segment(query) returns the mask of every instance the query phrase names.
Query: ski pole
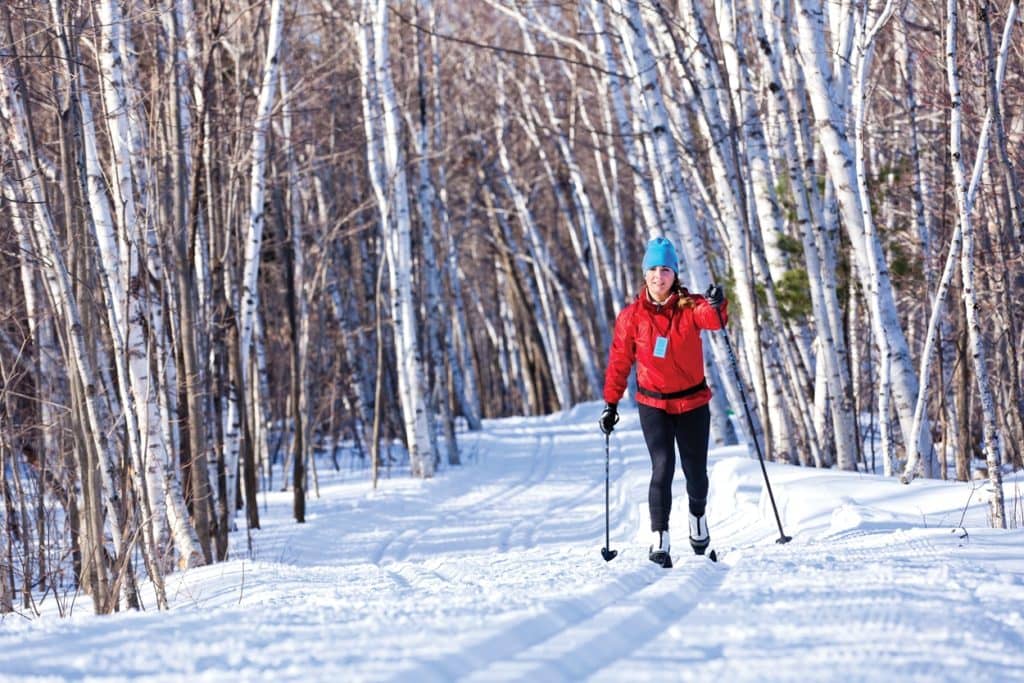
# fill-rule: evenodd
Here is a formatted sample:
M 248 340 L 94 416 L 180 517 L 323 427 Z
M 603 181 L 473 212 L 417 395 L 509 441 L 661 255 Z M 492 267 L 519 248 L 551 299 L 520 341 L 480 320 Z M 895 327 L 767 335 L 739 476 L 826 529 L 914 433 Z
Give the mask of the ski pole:
M 754 443 L 769 497 L 780 534 L 779 538 L 775 543 L 784 544 L 793 539 L 784 533 L 779 514 L 771 488 L 762 451 L 757 438 L 751 413 L 746 397 L 744 386 L 739 370 L 738 362 L 732 347 L 720 309 L 714 306 L 722 330 L 730 360 L 737 382 L 751 437 Z
M 617 556 L 617 550 L 610 550 L 610 532 L 609 509 L 609 472 L 610 450 L 610 434 L 605 433 L 605 453 L 606 457 L 605 462 L 605 510 L 606 532 L 606 545 L 601 549 L 602 556 L 607 563 Z

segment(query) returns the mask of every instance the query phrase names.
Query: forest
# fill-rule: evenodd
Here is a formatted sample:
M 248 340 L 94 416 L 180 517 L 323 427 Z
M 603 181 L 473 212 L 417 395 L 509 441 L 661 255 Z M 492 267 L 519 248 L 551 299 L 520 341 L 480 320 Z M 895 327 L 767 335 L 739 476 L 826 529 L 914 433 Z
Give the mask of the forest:
M 460 463 L 459 434 L 492 417 L 548 414 L 599 398 L 614 316 L 641 290 L 640 259 L 648 239 L 666 235 L 681 251 L 681 283 L 695 292 L 721 282 L 730 301 L 729 339 L 738 354 L 740 379 L 731 372 L 725 336 L 709 335 L 705 346 L 716 441 L 758 443 L 772 462 L 884 474 L 912 485 L 916 477 L 987 480 L 992 527 L 1007 526 L 1002 475 L 1024 467 L 1024 177 L 1024 31 L 1017 0 L 479 0 L 3 0 L 0 17 L 0 613 L 81 591 L 98 614 L 138 607 L 139 581 L 151 581 L 164 608 L 163 576 L 247 552 L 228 543 L 230 531 L 260 528 L 259 492 L 290 489 L 297 523 L 317 488 L 317 467 L 336 466 L 339 451 L 363 463 L 373 487 L 383 469 L 422 479 Z M 749 396 L 752 420 L 729 419 Z

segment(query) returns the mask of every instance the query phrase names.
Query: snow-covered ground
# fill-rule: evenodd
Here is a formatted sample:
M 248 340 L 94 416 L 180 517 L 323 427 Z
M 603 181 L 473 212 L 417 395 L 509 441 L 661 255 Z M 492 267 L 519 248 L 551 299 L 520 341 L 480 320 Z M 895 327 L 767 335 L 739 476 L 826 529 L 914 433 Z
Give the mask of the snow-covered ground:
M 620 555 L 608 564 L 600 557 L 604 539 L 604 440 L 596 428 L 599 405 L 591 402 L 559 416 L 491 421 L 482 433 L 461 436 L 465 467 L 448 469 L 431 481 L 389 478 L 373 493 L 363 473 L 332 474 L 321 465 L 319 499 L 310 499 L 306 525 L 290 521 L 290 493 L 270 493 L 261 531 L 254 532 L 253 556 L 167 577 L 172 609 L 93 617 L 89 600 L 81 597 L 71 618 L 9 616 L 0 623 L 0 680 L 403 680 L 578 680 L 850 680 L 995 681 L 1024 680 L 1024 530 L 988 530 L 984 486 L 922 480 L 906 486 L 874 476 L 768 465 L 789 544 L 781 546 L 757 462 L 733 448 L 713 452 L 709 516 L 712 540 L 723 556 L 718 564 L 687 554 L 684 525 L 676 524 L 675 569 L 663 570 L 646 560 L 648 460 L 634 410 L 627 410 L 611 441 L 611 545 Z M 1019 521 L 1023 478 L 1007 481 L 1008 508 Z M 676 474 L 677 521 L 685 508 L 682 474 Z M 245 553 L 244 531 L 232 540 L 237 557 Z

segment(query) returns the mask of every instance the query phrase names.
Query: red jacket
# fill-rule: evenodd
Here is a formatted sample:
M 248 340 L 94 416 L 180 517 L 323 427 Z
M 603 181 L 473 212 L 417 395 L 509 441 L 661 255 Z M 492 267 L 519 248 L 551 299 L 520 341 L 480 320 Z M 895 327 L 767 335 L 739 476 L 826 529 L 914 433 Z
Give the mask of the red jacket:
M 681 303 L 679 293 L 673 293 L 665 304 L 658 305 L 651 302 L 645 287 L 632 303 L 622 310 L 617 318 L 606 371 L 604 398 L 606 402 L 617 403 L 624 393 L 631 367 L 637 364 L 638 403 L 662 409 L 671 414 L 684 413 L 709 403 L 712 393 L 705 383 L 702 347 L 700 331 L 720 329 L 721 325 L 715 310 L 704 297 L 683 291 Z M 692 389 L 685 397 L 676 398 L 654 397 L 644 394 L 644 390 L 657 394 L 669 395 Z M 667 337 L 667 345 L 660 357 L 655 356 L 659 337 Z M 727 302 L 723 301 L 719 311 L 727 322 Z

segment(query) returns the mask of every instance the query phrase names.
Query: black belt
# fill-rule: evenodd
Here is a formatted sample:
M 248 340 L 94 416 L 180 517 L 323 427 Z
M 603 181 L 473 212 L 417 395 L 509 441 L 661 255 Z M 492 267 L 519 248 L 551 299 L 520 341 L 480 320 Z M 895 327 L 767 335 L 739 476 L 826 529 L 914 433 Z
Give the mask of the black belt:
M 649 390 L 642 387 L 637 388 L 638 393 L 648 397 L 663 400 L 670 400 L 683 398 L 697 393 L 707 388 L 706 377 L 698 384 L 693 386 L 676 392 L 668 393 L 662 393 Z

